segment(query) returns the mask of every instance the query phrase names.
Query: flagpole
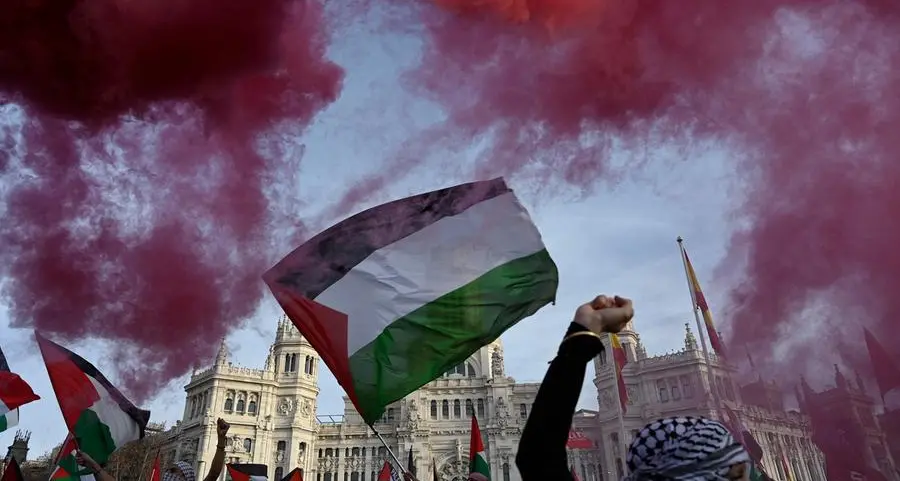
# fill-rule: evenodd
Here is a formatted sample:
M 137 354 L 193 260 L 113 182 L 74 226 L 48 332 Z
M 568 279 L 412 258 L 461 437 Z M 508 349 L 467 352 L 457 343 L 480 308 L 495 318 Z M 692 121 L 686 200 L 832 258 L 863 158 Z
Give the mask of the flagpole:
M 712 366 L 711 357 L 707 346 L 705 329 L 703 329 L 698 310 L 695 288 L 689 271 L 687 254 L 683 244 L 683 238 L 679 236 L 677 240 L 685 272 L 687 282 L 692 303 L 692 311 L 694 315 L 696 325 L 701 342 L 702 349 L 707 365 L 707 374 L 709 386 L 714 401 L 717 414 L 721 417 L 720 409 L 721 403 L 718 393 L 712 370 Z
M 401 463 L 390 447 L 380 433 L 376 430 L 374 426 L 370 424 L 369 426 L 372 431 L 387 450 L 388 453 L 395 463 L 402 474 L 405 474 L 407 471 L 402 465 Z
M 627 470 L 627 464 L 625 460 L 627 450 L 627 446 L 625 438 L 624 411 L 622 403 L 622 395 L 618 381 L 620 376 L 618 363 L 613 358 L 613 383 L 615 387 L 618 408 L 617 412 L 618 414 L 620 449 L 620 456 L 622 460 L 623 469 Z M 610 350 L 612 353 L 612 348 Z

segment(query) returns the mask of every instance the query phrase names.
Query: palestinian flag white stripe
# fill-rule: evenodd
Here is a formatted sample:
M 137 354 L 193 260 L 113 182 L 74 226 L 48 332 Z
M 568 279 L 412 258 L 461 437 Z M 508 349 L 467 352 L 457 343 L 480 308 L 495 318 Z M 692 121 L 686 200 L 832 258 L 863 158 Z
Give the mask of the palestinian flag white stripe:
M 559 274 L 528 214 L 501 178 L 457 186 L 388 203 L 358 214 L 324 231 L 291 253 L 264 275 L 265 281 L 291 320 L 319 353 L 366 422 L 374 423 L 388 405 L 431 381 L 501 335 L 507 329 L 555 299 Z
M 92 377 L 87 377 L 101 398 L 93 404 L 90 409 L 96 413 L 98 418 L 108 429 L 116 447 L 120 447 L 129 442 L 141 438 L 141 427 L 128 413 L 124 412 L 103 385 Z
M 476 204 L 459 215 L 444 218 L 401 240 L 378 250 L 315 298 L 318 302 L 348 315 L 347 351 L 351 356 L 382 334 L 387 326 L 446 294 L 466 285 L 497 267 L 544 250 L 541 236 L 512 192 Z M 411 286 L 421 286 L 411 291 Z
M 19 409 L 14 409 L 16 410 L 9 411 L 5 414 L 0 417 L 0 433 L 10 428 L 17 426 L 19 422 Z

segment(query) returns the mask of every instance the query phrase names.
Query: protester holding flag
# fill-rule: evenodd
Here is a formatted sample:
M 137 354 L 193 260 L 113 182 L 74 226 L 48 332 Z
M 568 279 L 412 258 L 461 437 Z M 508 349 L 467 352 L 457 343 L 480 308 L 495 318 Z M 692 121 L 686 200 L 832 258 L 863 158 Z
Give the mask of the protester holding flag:
M 83 467 L 92 473 L 96 481 L 116 481 L 115 477 L 105 471 L 102 465 L 101 465 L 83 451 L 78 450 L 76 453 L 75 458 L 78 465 Z
M 523 481 L 572 480 L 566 450 L 572 419 L 585 377 L 587 364 L 604 351 L 601 334 L 620 332 L 635 314 L 631 300 L 617 296 L 611 297 L 602 295 L 576 309 L 574 318 L 559 348 L 557 356 L 551 363 L 538 392 L 522 435 L 516 460 Z

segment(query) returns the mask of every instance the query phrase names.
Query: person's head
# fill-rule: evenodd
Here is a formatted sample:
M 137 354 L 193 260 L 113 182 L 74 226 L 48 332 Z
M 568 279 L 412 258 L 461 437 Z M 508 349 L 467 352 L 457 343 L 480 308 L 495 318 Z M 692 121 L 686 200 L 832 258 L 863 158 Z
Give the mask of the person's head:
M 193 467 L 188 463 L 181 461 L 175 463 L 163 474 L 162 481 L 197 481 Z
M 639 432 L 628 449 L 626 460 L 630 472 L 627 478 L 632 481 L 662 481 L 666 480 L 687 481 L 736 481 L 749 479 L 751 457 L 741 444 L 736 441 L 725 426 L 720 422 L 700 417 L 670 417 L 650 423 Z

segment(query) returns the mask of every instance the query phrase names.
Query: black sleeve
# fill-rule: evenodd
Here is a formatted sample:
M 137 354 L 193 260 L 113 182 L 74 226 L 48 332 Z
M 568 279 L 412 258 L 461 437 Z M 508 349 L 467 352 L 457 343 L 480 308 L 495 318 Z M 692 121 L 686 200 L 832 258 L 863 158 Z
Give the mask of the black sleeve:
M 604 350 L 602 343 L 596 336 L 583 335 L 573 337 L 561 344 L 557 356 L 550 364 L 538 392 L 521 438 L 516 459 L 516 463 L 523 481 L 572 481 L 567 459 L 566 446 L 573 417 L 585 377 L 587 364 Z M 575 332 L 588 330 L 582 326 L 572 322 L 565 336 Z

